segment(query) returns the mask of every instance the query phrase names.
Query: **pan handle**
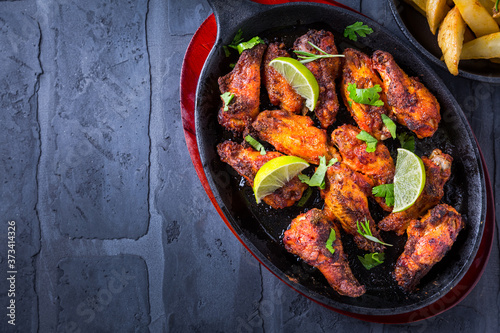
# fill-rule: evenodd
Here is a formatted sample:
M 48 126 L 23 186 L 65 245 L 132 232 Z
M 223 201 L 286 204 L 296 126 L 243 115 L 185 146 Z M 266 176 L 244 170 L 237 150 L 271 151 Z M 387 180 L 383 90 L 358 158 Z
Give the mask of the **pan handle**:
M 217 24 L 217 39 L 219 42 L 226 32 L 233 32 L 235 27 L 245 20 L 256 15 L 257 13 L 261 12 L 266 5 L 259 4 L 250 0 L 233 0 L 229 1 L 225 0 L 207 0 L 214 13 Z

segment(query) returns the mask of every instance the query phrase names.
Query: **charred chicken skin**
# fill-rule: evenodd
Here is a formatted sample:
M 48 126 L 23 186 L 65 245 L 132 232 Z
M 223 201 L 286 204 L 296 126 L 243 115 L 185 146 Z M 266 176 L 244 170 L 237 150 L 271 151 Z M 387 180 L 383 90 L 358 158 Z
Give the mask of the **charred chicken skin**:
M 253 186 L 253 181 L 257 172 L 266 162 L 282 155 L 280 152 L 268 152 L 264 155 L 252 148 L 245 148 L 240 144 L 230 141 L 225 141 L 217 146 L 217 150 L 220 157 L 223 162 L 227 163 L 235 169 L 239 174 L 245 178 L 249 186 Z M 280 209 L 291 206 L 302 197 L 303 193 L 308 186 L 300 181 L 297 176 L 273 193 L 263 198 L 265 203 L 276 209 Z
M 464 224 L 461 215 L 451 206 L 444 204 L 440 204 L 432 209 L 420 220 L 412 220 L 407 230 L 408 238 L 404 251 L 398 259 L 396 265 L 393 275 L 400 286 L 409 291 L 413 290 L 422 278 L 436 263 L 440 261 L 451 248 Z
M 224 102 L 218 114 L 218 120 L 220 124 L 228 130 L 239 133 L 245 130 L 258 115 L 260 102 L 261 70 L 261 64 L 264 52 L 267 46 L 264 44 L 259 44 L 251 49 L 243 51 L 233 70 L 226 75 L 219 78 L 218 83 L 221 94 L 228 92 L 235 96 L 227 106 L 228 110 L 224 111 Z
M 334 124 L 339 107 L 338 98 L 335 87 L 335 79 L 339 76 L 340 66 L 340 58 L 324 58 L 304 64 L 315 77 L 319 86 L 319 97 L 314 111 L 321 124 L 322 129 Z M 333 33 L 322 30 L 309 30 L 306 34 L 298 38 L 295 42 L 293 48 L 297 51 L 303 51 L 315 54 L 322 54 L 308 43 L 310 42 L 317 46 L 328 54 L 339 54 L 335 45 Z
M 421 194 L 415 203 L 405 211 L 390 214 L 378 223 L 379 228 L 385 231 L 395 231 L 398 235 L 402 235 L 406 230 L 411 221 L 420 217 L 430 209 L 439 203 L 444 194 L 444 186 L 451 174 L 452 157 L 438 149 L 435 149 L 428 158 L 422 157 L 426 173 L 426 184 Z
M 416 134 L 418 138 L 431 137 L 437 129 L 441 118 L 440 113 L 440 106 L 435 97 L 423 84 L 416 79 L 408 76 L 396 63 L 391 54 L 380 50 L 373 53 L 372 60 L 375 68 L 382 78 L 383 82 L 382 88 L 387 97 L 388 106 L 394 118 L 401 124 L 407 127 Z
M 285 154 L 300 157 L 310 163 L 318 165 L 320 161 L 320 156 L 325 156 L 327 161 L 334 157 L 340 157 L 336 151 L 336 149 L 328 144 L 326 131 L 315 127 L 310 117 L 293 114 L 285 111 L 265 111 L 261 112 L 253 123 L 253 128 L 258 132 L 259 138 L 270 143 L 279 151 Z
M 325 201 L 325 212 L 331 219 L 335 219 L 339 221 L 344 231 L 352 235 L 357 246 L 361 249 L 372 252 L 383 252 L 385 247 L 378 243 L 369 240 L 358 233 L 358 226 L 357 222 L 362 223 L 369 220 L 369 226 L 373 236 L 381 240 L 378 230 L 369 210 L 367 197 L 371 192 L 371 186 L 364 176 L 354 171 L 344 164 L 338 162 L 328 168 L 325 179 L 325 188 L 321 193 Z
M 357 103 L 350 98 L 350 93 L 348 90 L 349 84 L 355 84 L 357 89 L 368 89 L 378 85 L 382 88 L 382 81 L 374 70 L 371 58 L 362 52 L 354 49 L 349 48 L 344 51 L 344 57 L 341 88 L 341 93 L 344 103 L 352 116 L 360 128 L 379 140 L 384 140 L 391 137 L 390 131 L 383 122 L 382 118 L 382 114 L 388 114 L 387 106 L 387 99 L 384 93 L 380 92 L 380 100 L 384 102 L 384 106 L 376 106 L 365 104 Z
M 292 222 L 288 230 L 284 232 L 283 242 L 287 251 L 298 256 L 308 264 L 319 269 L 326 279 L 331 287 L 341 295 L 353 297 L 359 297 L 365 293 L 365 287 L 361 285 L 353 275 L 348 263 L 346 254 L 344 253 L 339 230 L 335 223 L 331 222 L 321 210 L 317 209 L 312 209 L 307 212 L 296 217 Z M 335 239 L 332 244 L 334 251 L 332 254 L 326 247 L 326 244 L 332 229 L 335 231 Z
M 281 109 L 287 111 L 295 113 L 300 113 L 304 106 L 304 100 L 293 88 L 284 77 L 268 64 L 277 57 L 290 57 L 289 53 L 286 51 L 283 43 L 270 43 L 264 56 L 264 82 L 269 96 L 270 102 L 274 105 L 279 105 Z

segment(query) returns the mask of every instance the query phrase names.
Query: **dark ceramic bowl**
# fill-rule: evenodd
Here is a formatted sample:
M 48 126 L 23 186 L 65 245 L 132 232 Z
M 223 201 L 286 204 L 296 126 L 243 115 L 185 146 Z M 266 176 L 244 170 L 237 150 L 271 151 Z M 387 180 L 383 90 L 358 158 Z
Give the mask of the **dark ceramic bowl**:
M 269 6 L 241 0 L 228 3 L 222 0 L 210 0 L 217 22 L 217 39 L 204 65 L 197 87 L 195 110 L 195 120 L 196 138 L 202 165 L 219 210 L 232 230 L 243 243 L 268 269 L 294 289 L 326 307 L 358 314 L 375 315 L 392 315 L 409 312 L 433 303 L 453 288 L 468 270 L 476 253 L 481 240 L 486 212 L 486 198 L 484 178 L 478 147 L 463 112 L 437 75 L 410 49 L 375 22 L 365 17 L 339 7 L 310 3 L 293 3 Z M 358 298 L 342 297 L 331 289 L 321 274 L 284 249 L 281 239 L 291 220 L 300 213 L 309 209 L 322 206 L 322 201 L 317 197 L 311 199 L 306 207 L 292 207 L 278 211 L 256 204 L 250 187 L 240 185 L 242 179 L 229 166 L 219 160 L 215 146 L 230 136 L 218 125 L 217 116 L 220 102 L 217 78 L 230 71 L 229 63 L 235 60 L 226 58 L 222 46 L 229 44 L 238 30 L 242 29 L 245 39 L 258 35 L 269 40 L 277 36 L 288 42 L 293 40 L 311 27 L 326 29 L 333 32 L 340 52 L 347 47 L 354 47 L 370 54 L 375 50 L 381 49 L 392 53 L 397 62 L 410 75 L 417 76 L 437 98 L 441 105 L 442 121 L 438 130 L 432 138 L 417 141 L 417 151 L 418 155 L 428 155 L 436 147 L 454 156 L 452 176 L 446 186 L 443 201 L 455 207 L 465 217 L 466 225 L 448 255 L 430 271 L 414 293 L 404 293 L 394 282 L 390 276 L 395 261 L 403 249 L 405 240 L 389 233 L 381 235 L 387 240 L 396 244 L 386 252 L 386 263 L 367 272 L 359 263 L 355 246 L 349 236 L 342 237 L 353 273 L 367 289 L 366 294 Z M 361 20 L 372 27 L 374 32 L 356 44 L 342 37 L 344 27 Z M 234 16 L 235 10 L 242 15 Z
M 432 62 L 448 72 L 446 65 L 441 59 L 442 53 L 437 42 L 437 36 L 431 33 L 426 17 L 420 13 L 410 5 L 404 1 L 400 0 L 389 0 L 390 7 L 399 27 L 411 43 L 425 56 Z M 470 79 L 491 83 L 500 83 L 500 64 L 494 63 L 485 59 L 478 59 L 476 60 L 470 60 L 460 61 L 459 66 L 459 76 Z

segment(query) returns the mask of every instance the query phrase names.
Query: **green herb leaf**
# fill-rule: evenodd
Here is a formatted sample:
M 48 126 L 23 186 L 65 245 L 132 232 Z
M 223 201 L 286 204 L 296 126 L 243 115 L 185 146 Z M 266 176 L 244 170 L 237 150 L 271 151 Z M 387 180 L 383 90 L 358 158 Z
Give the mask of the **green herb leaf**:
M 396 137 L 396 125 L 392 120 L 391 118 L 384 114 L 381 115 L 382 119 L 383 123 L 384 123 L 390 132 L 393 139 L 397 138 Z
M 246 141 L 255 149 L 259 151 L 261 155 L 266 155 L 266 151 L 263 145 L 251 136 L 249 135 L 248 134 L 245 138 L 245 142 Z
M 368 270 L 379 265 L 383 263 L 385 258 L 385 254 L 376 252 L 374 253 L 369 253 L 364 255 L 364 257 L 358 255 L 358 258 L 364 267 Z
M 260 37 L 256 36 L 246 42 L 239 43 L 236 48 L 240 54 L 245 50 L 250 49 L 257 45 L 258 44 L 264 44 L 264 42 Z
M 308 42 L 311 46 L 323 54 L 314 54 L 309 52 L 303 51 L 294 50 L 293 52 L 297 54 L 297 57 L 301 59 L 302 60 L 298 60 L 303 64 L 304 64 L 320 59 L 325 58 L 344 57 L 344 55 L 340 54 L 329 54 L 311 42 L 309 40 Z
M 297 203 L 298 208 L 299 207 L 303 207 L 309 199 L 311 196 L 313 192 L 311 188 L 312 187 L 308 187 L 306 191 L 301 198 Z
M 374 237 L 372 233 L 369 225 L 369 221 L 365 218 L 365 221 L 363 222 L 356 221 L 357 227 L 357 232 L 364 237 L 371 241 L 384 245 L 388 246 L 392 246 L 391 244 L 385 243 L 378 239 L 379 238 Z
M 228 57 L 230 56 L 230 52 L 228 48 L 229 47 L 234 48 L 232 49 L 237 49 L 238 44 L 242 42 L 243 40 L 242 36 L 243 32 L 241 29 L 239 29 L 232 41 L 227 47 L 225 46 L 223 47 L 226 57 Z
M 365 141 L 367 145 L 366 150 L 366 152 L 374 152 L 376 151 L 377 139 L 372 136 L 368 133 L 366 131 L 362 130 L 356 137 L 357 138 L 360 140 Z
M 382 106 L 384 105 L 383 101 L 379 99 L 381 97 L 378 93 L 382 91 L 382 88 L 378 84 L 370 88 L 362 89 L 358 89 L 355 83 L 351 83 L 348 85 L 349 97 L 351 99 L 357 103 L 370 105 L 375 106 Z
M 402 148 L 409 150 L 413 152 L 415 151 L 415 139 L 413 135 L 408 133 L 402 133 L 398 135 L 398 138 L 400 142 Z
M 394 206 L 394 184 L 383 184 L 372 188 L 372 194 L 377 197 L 385 197 L 385 203 L 389 206 Z
M 346 27 L 344 31 L 344 37 L 348 37 L 350 40 L 357 41 L 357 34 L 361 37 L 366 37 L 366 35 L 373 33 L 373 29 L 366 25 L 362 22 L 359 21 L 355 23 Z
M 332 254 L 336 251 L 335 250 L 333 247 L 333 243 L 336 239 L 336 233 L 334 229 L 332 227 L 330 233 L 330 234 L 325 246 Z
M 299 179 L 300 180 L 304 183 L 308 184 L 310 186 L 316 186 L 320 188 L 320 189 L 324 189 L 325 187 L 325 183 L 324 179 L 327 169 L 339 160 L 335 159 L 337 158 L 333 158 L 328 162 L 330 163 L 326 164 L 326 157 L 322 156 L 320 158 L 320 163 L 312 177 L 309 178 L 308 176 L 301 174 L 298 175 Z
M 224 106 L 223 111 L 227 111 L 226 112 L 229 110 L 228 106 L 229 104 L 232 100 L 234 98 L 234 94 L 229 92 L 226 92 L 220 95 L 220 96 L 224 103 Z

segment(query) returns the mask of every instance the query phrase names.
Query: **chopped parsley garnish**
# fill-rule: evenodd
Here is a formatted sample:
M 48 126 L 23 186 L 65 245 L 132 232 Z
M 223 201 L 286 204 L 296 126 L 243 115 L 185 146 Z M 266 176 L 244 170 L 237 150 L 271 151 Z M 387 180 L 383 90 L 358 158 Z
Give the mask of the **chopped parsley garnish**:
M 297 206 L 299 207 L 303 207 L 307 202 L 311 196 L 313 192 L 311 188 L 309 186 L 306 191 L 302 196 L 300 200 L 297 202 Z
M 347 89 L 349 92 L 349 98 L 353 100 L 353 101 L 357 103 L 370 105 L 375 106 L 382 106 L 384 105 L 383 101 L 379 99 L 379 94 L 377 94 L 383 90 L 378 84 L 370 88 L 362 89 L 358 89 L 355 83 L 350 83 Z
M 249 135 L 248 134 L 245 138 L 245 142 L 246 141 L 255 149 L 259 151 L 261 155 L 266 155 L 266 151 L 263 145 L 251 136 Z
M 232 41 L 228 46 L 223 46 L 223 47 L 226 57 L 228 57 L 230 56 L 230 52 L 229 47 L 234 48 L 232 49 L 237 49 L 238 44 L 242 42 L 243 40 L 242 36 L 243 32 L 241 29 L 239 29 Z
M 369 225 L 369 221 L 365 218 L 365 221 L 363 222 L 356 221 L 357 227 L 357 232 L 364 237 L 369 240 L 380 244 L 388 246 L 392 246 L 393 245 L 389 244 L 383 242 L 377 238 L 373 236 Z
M 253 48 L 255 46 L 258 44 L 263 44 L 264 42 L 260 37 L 256 36 L 257 37 L 254 37 L 248 41 L 239 43 L 236 48 L 238 51 L 240 55 L 244 50 Z
M 393 139 L 397 138 L 396 137 L 396 125 L 392 120 L 391 118 L 384 114 L 381 115 L 382 119 L 383 123 L 384 123 L 390 132 Z
M 406 149 L 413 152 L 415 151 L 415 138 L 412 134 L 406 133 L 402 133 L 398 135 L 398 138 L 400 142 L 402 148 Z
M 365 131 L 363 129 L 356 137 L 356 138 L 365 142 L 366 142 L 367 146 L 366 148 L 366 152 L 374 152 L 376 151 L 376 147 L 378 140 Z
M 325 246 L 332 254 L 336 251 L 335 250 L 333 247 L 333 243 L 336 239 L 336 233 L 334 229 L 332 227 L 330 233 L 330 234 Z
M 308 52 L 304 51 L 300 51 L 294 50 L 293 52 L 297 54 L 297 57 L 301 59 L 302 60 L 298 60 L 303 64 L 305 64 L 314 61 L 318 59 L 326 58 L 343 57 L 344 57 L 344 55 L 338 54 L 329 54 L 311 42 L 309 40 L 308 43 L 322 54 L 315 54 Z
M 387 206 L 394 206 L 394 184 L 383 184 L 372 188 L 372 194 L 377 197 L 385 197 L 385 202 Z
M 327 169 L 339 160 L 335 159 L 337 158 L 332 158 L 326 165 L 326 157 L 322 156 L 320 158 L 320 163 L 312 177 L 309 178 L 308 176 L 301 174 L 297 175 L 302 182 L 307 184 L 312 187 L 312 186 L 316 186 L 320 188 L 320 189 L 324 189 L 325 187 L 325 181 L 324 179 Z
M 229 92 L 226 92 L 220 95 L 220 96 L 224 103 L 224 106 L 223 111 L 227 111 L 226 112 L 229 110 L 228 106 L 234 97 L 234 94 Z
M 379 265 L 383 263 L 385 258 L 385 254 L 376 252 L 374 253 L 369 253 L 364 255 L 364 257 L 358 255 L 358 258 L 364 267 L 368 270 Z
M 373 33 L 373 29 L 363 23 L 363 22 L 359 21 L 355 23 L 346 27 L 344 31 L 344 37 L 348 37 L 350 40 L 357 41 L 357 34 L 361 37 L 366 37 L 366 35 Z

